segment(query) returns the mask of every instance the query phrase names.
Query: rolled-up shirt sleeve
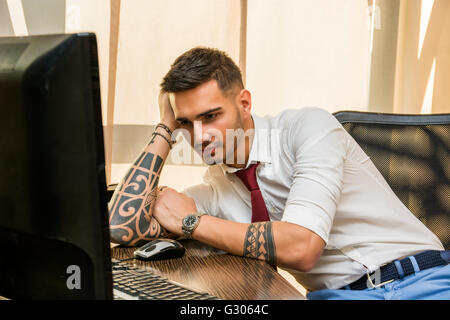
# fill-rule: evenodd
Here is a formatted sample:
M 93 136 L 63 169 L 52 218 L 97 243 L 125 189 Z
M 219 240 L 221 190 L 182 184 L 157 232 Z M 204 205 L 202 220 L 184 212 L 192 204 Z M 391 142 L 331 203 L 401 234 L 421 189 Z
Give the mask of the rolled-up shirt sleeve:
M 339 202 L 343 185 L 343 177 L 346 149 L 347 136 L 345 130 L 331 114 L 321 109 L 311 108 L 312 110 L 300 119 L 294 119 L 289 129 L 289 140 L 287 144 L 288 150 L 294 160 L 293 168 L 293 179 L 281 221 L 284 221 L 300 225 L 319 235 L 327 244 L 337 206 Z

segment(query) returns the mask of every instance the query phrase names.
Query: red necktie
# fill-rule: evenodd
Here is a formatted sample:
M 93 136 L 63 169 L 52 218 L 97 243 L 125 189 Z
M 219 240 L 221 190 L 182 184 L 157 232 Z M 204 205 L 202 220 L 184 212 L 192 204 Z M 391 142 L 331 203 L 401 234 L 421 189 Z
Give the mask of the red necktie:
M 249 166 L 247 169 L 240 170 L 235 172 L 235 173 L 241 180 L 247 188 L 251 193 L 252 215 L 252 222 L 270 221 L 266 206 L 257 182 L 256 175 L 256 169 L 259 164 L 259 162 Z

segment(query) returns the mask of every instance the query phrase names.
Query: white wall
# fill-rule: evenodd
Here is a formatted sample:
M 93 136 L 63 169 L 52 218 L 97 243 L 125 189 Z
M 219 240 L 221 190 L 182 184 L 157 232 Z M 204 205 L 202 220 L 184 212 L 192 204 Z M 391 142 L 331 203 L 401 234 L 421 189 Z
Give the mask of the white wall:
M 320 0 L 316 1 L 304 0 L 286 0 L 282 1 L 260 0 L 249 0 L 248 6 L 247 59 L 247 86 L 253 94 L 253 109 L 259 114 L 275 114 L 288 107 L 319 106 L 331 112 L 341 109 L 367 110 L 368 80 L 370 61 L 369 45 L 370 41 L 370 24 L 367 1 L 343 0 Z

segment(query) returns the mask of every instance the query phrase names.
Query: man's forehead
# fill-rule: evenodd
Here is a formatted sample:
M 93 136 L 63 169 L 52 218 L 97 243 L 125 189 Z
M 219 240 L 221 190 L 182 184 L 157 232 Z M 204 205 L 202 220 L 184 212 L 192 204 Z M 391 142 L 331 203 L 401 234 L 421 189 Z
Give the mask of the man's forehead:
M 221 106 L 215 106 L 217 107 L 210 108 L 199 113 L 193 113 L 187 116 L 192 118 L 197 119 L 201 118 L 209 114 L 211 114 L 218 111 L 222 111 L 223 107 Z M 174 111 L 177 122 L 178 121 L 184 120 L 188 120 L 189 119 L 181 115 Z
M 219 100 L 208 100 L 198 101 L 198 103 L 184 104 L 176 104 L 175 94 L 171 96 L 169 96 L 169 100 L 173 108 L 174 113 L 177 120 L 184 119 L 190 119 L 199 118 L 207 114 L 218 111 L 223 111 L 229 107 L 229 103 L 226 101 L 221 99 Z

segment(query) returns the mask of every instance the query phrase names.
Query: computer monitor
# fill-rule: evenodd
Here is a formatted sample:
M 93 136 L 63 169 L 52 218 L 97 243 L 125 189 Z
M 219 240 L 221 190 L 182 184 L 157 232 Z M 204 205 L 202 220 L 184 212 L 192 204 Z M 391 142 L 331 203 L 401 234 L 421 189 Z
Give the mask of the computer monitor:
M 96 39 L 92 33 L 69 35 L 53 35 L 0 38 L 0 295 L 11 299 L 112 299 L 111 259 L 106 194 L 105 166 Z

